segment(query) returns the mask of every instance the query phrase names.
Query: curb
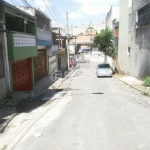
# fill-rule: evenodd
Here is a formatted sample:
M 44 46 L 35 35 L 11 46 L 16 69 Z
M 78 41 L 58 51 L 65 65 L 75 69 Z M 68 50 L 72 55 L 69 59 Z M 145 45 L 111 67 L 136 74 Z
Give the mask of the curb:
M 73 68 L 73 66 L 69 73 L 64 77 L 66 78 L 60 78 L 62 79 L 60 83 L 58 83 L 60 84 L 56 86 L 59 88 L 63 81 L 64 82 L 67 78 L 68 80 L 68 78 L 76 69 L 77 68 Z
M 112 76 L 115 78 L 128 85 L 132 87 L 141 92 L 145 93 L 145 91 L 133 85 L 126 82 L 115 76 Z M 147 94 L 149 94 L 148 92 Z

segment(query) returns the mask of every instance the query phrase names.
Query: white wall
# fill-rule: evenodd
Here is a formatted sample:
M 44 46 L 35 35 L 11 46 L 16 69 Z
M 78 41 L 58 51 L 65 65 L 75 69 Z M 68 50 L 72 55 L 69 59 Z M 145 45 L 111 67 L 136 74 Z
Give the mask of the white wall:
M 69 48 L 70 54 L 75 54 L 75 45 L 69 45 Z
M 59 52 L 59 50 L 58 45 L 53 45 L 47 49 L 47 54 L 48 56 L 52 56 L 58 54 Z
M 53 70 L 58 68 L 58 63 L 57 54 L 56 56 L 48 57 L 49 67 L 49 76 L 51 72 L 52 70 L 53 72 Z

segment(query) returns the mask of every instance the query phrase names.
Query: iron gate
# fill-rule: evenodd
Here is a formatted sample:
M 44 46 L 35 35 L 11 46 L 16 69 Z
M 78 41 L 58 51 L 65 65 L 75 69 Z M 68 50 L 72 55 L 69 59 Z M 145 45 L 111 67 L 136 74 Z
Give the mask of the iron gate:
M 47 76 L 47 63 L 46 50 L 45 49 L 43 50 L 38 50 L 38 56 L 34 57 L 34 69 L 35 83 L 36 83 L 42 79 L 46 76 Z
M 12 71 L 12 76 L 13 90 L 16 91 L 30 91 L 32 88 L 31 72 L 31 59 L 29 58 L 27 59 L 22 60 L 18 61 L 15 61 L 11 63 Z

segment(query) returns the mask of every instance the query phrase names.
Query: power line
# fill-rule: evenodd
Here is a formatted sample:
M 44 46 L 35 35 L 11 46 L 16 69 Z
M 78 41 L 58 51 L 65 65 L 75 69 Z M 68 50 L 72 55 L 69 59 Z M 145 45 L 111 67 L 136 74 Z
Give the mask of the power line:
M 14 5 L 16 4 L 12 1 L 14 0 L 11 0 L 12 4 Z
M 63 19 L 61 17 L 55 4 L 52 0 L 50 1 L 54 3 L 53 4 L 56 10 L 58 16 L 61 20 L 63 24 L 64 23 Z
M 28 5 L 32 10 L 34 13 L 34 8 L 26 1 L 28 0 L 21 0 Z
M 51 12 L 45 1 L 45 0 L 42 1 L 44 2 L 46 6 L 53 18 L 55 20 L 59 27 L 61 26 L 59 24 Z

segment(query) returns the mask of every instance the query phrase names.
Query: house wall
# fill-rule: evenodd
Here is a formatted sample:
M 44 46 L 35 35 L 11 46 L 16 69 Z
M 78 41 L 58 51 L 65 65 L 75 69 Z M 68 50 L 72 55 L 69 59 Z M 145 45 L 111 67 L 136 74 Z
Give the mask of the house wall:
M 107 27 L 111 30 L 113 31 L 114 30 L 113 21 L 114 20 L 118 18 L 119 18 L 119 7 L 111 7 L 111 8 L 106 17 L 106 27 Z M 111 57 L 107 56 L 107 62 L 108 62 L 114 71 L 115 68 L 115 62 Z M 117 36 L 114 42 L 115 42 L 114 45 L 116 43 L 117 46 L 118 38 Z
M 50 75 L 52 71 L 58 68 L 58 62 L 57 55 L 50 57 L 48 57 L 49 66 L 49 70 L 48 74 Z
M 30 57 L 38 56 L 37 55 L 37 50 L 36 41 L 36 37 L 34 35 L 30 35 L 23 33 L 13 34 L 15 33 L 7 33 L 7 37 L 8 53 L 9 59 L 10 61 L 14 61 L 24 59 Z
M 128 36 L 129 32 L 128 28 L 129 20 L 128 15 L 129 5 L 128 1 L 122 0 L 120 0 L 120 9 L 119 26 L 119 45 L 118 56 L 118 60 L 120 67 L 121 71 L 125 73 L 125 74 L 129 74 L 129 69 L 130 57 L 127 52 L 128 52 L 128 46 L 129 48 L 128 39 L 129 39 Z
M 150 40 L 150 24 L 146 25 L 145 25 L 141 27 L 136 28 L 136 26 L 135 22 L 137 21 L 136 16 L 136 11 L 140 9 L 142 7 L 146 5 L 149 1 L 147 0 L 133 0 L 132 21 L 132 31 L 131 40 L 132 38 L 131 46 L 130 63 L 130 72 L 132 76 L 143 79 L 144 78 L 148 76 L 150 76 L 150 44 L 149 46 Z
M 6 80 L 5 74 L 4 72 L 4 76 L 0 78 L 0 88 L 1 86 L 0 91 L 0 100 L 1 100 L 6 97 L 8 89 L 7 91 L 7 88 L 6 83 L 7 85 Z M 5 66 L 4 62 L 5 58 L 4 60 L 4 46 L 3 33 L 0 33 L 0 48 L 2 48 L 2 52 L 1 50 L 2 54 L 1 52 L 0 55 L 3 55 L 3 63 L 0 64 L 1 70 L 3 68 L 4 69 L 4 64 Z M 2 64 L 3 66 L 1 66 Z M 5 73 L 5 70 L 4 71 Z

